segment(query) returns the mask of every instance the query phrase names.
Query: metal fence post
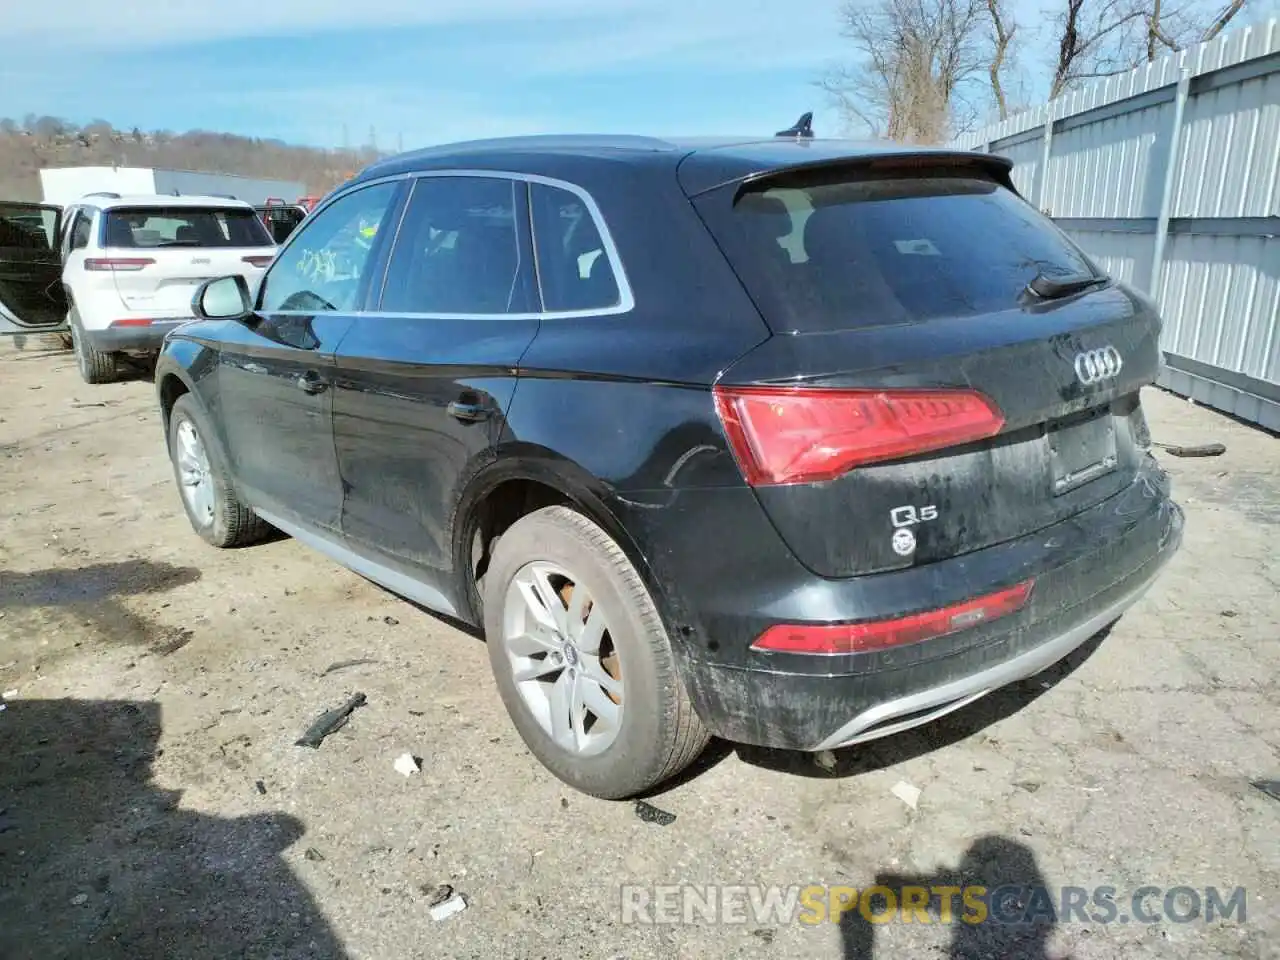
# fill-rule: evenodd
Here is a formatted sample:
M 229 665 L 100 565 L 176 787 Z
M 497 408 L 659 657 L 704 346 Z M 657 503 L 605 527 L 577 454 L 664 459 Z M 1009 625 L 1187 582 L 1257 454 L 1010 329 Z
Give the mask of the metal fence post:
M 1154 243 L 1152 269 L 1147 294 L 1156 299 L 1162 271 L 1170 217 L 1174 198 L 1173 196 L 1185 107 L 1189 96 L 1190 70 L 1182 67 L 1177 85 L 1172 126 L 1169 137 L 1169 146 L 1166 158 L 1166 166 Z
M 1043 213 L 1047 210 L 1045 202 L 1048 190 L 1049 166 L 1051 159 L 1054 121 L 1051 112 L 1044 125 L 1043 149 L 1039 172 L 1036 195 L 1036 205 Z

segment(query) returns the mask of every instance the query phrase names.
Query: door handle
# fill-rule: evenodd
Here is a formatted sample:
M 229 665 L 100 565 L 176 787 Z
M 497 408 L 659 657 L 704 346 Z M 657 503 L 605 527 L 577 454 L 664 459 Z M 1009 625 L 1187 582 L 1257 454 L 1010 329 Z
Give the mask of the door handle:
M 464 403 L 457 400 L 449 403 L 446 409 L 449 415 L 463 422 L 477 422 L 490 417 L 491 411 L 481 404 Z
M 308 371 L 296 378 L 295 382 L 298 387 L 308 394 L 318 394 L 327 389 L 328 384 L 314 371 Z

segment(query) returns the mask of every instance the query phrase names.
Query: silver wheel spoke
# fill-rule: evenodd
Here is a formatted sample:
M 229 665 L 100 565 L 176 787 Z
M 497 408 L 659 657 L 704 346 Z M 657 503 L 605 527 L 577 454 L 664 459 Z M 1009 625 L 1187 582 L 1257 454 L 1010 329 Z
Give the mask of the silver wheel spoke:
M 622 682 L 613 678 L 604 668 L 597 657 L 584 657 L 584 673 L 591 681 L 601 687 L 605 693 L 621 698 L 623 691 Z
M 523 632 L 508 637 L 506 641 L 510 652 L 518 656 L 527 657 L 539 653 L 560 653 L 561 646 L 554 632 L 540 623 L 528 624 Z
M 513 668 L 514 679 L 518 682 L 537 680 L 564 668 L 563 664 L 548 657 L 544 659 L 527 659 L 523 665 Z
M 591 678 L 579 676 L 576 688 L 576 698 L 582 707 L 594 714 L 597 719 L 597 723 L 591 734 L 610 732 L 616 732 L 621 706 L 610 699 L 600 685 Z
M 548 572 L 542 565 L 535 565 L 532 569 L 531 586 L 544 608 L 551 617 L 556 630 L 563 635 L 567 633 L 567 620 L 565 607 L 558 593 L 549 581 Z
M 549 698 L 551 734 L 554 740 L 561 746 L 575 751 L 576 745 L 571 716 L 573 709 L 574 680 L 566 669 L 552 686 Z
M 593 655 L 598 655 L 600 644 L 607 627 L 607 620 L 603 610 L 597 605 L 593 604 L 585 625 L 580 620 L 575 622 L 579 632 L 577 639 L 578 646 L 583 653 Z

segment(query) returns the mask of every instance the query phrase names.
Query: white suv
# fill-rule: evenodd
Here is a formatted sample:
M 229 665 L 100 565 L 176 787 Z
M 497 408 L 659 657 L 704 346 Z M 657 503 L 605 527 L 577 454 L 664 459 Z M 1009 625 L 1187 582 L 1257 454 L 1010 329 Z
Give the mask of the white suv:
M 154 357 L 168 331 L 193 318 L 190 301 L 197 287 L 206 279 L 239 272 L 253 290 L 276 253 L 276 245 L 254 208 L 243 201 L 202 196 L 119 196 L 112 194 L 91 194 L 62 210 L 57 228 L 67 322 L 81 375 L 87 383 L 105 383 L 117 377 L 120 354 Z

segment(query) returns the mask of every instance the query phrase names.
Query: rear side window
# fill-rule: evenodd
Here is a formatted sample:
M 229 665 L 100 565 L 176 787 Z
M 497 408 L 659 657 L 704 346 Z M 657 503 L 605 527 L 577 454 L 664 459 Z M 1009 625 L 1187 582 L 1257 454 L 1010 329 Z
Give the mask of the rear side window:
M 583 200 L 568 190 L 534 182 L 531 186 L 532 217 L 539 278 L 544 310 L 551 312 L 602 310 L 620 304 L 619 286 L 597 225 Z
M 224 248 L 272 246 L 273 242 L 264 225 L 253 210 L 182 207 L 141 207 L 137 208 L 114 208 L 106 212 L 103 245 L 110 248 L 148 248 L 181 247 Z
M 88 248 L 91 238 L 92 214 L 86 210 L 81 210 L 76 213 L 76 218 L 72 228 L 71 237 L 71 250 Z
M 748 290 L 773 328 L 809 332 L 903 323 L 995 312 L 1017 307 L 1021 293 L 1038 272 L 1096 276 L 1097 270 L 1058 228 L 1008 189 L 974 174 L 924 170 L 919 174 L 788 182 L 741 196 L 731 209 L 704 198 L 698 207 Z
M 478 177 L 427 177 L 416 180 L 390 259 L 379 310 L 386 312 L 435 314 L 494 315 L 530 312 L 522 281 L 516 198 L 516 180 Z

